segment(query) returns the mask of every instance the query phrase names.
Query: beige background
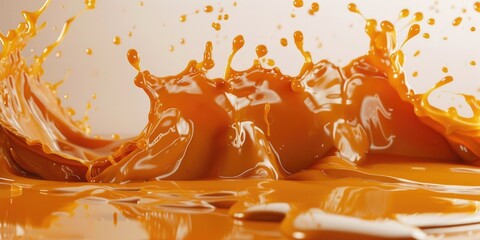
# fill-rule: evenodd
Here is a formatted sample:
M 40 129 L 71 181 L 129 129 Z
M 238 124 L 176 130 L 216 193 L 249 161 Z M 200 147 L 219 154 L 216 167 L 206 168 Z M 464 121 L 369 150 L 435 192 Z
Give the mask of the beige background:
M 30 57 L 41 52 L 43 48 L 57 37 L 63 24 L 69 17 L 81 12 L 64 42 L 58 49 L 62 57 L 51 56 L 45 65 L 45 80 L 54 82 L 65 79 L 60 95 L 68 94 L 68 99 L 64 99 L 64 105 L 77 108 L 77 117 L 81 117 L 87 102 L 92 100 L 92 94 L 96 93 L 97 99 L 93 101 L 93 108 L 89 114 L 94 134 L 105 134 L 118 133 L 124 136 L 137 134 L 146 123 L 148 105 L 147 96 L 133 85 L 133 78 L 137 72 L 126 61 L 126 51 L 135 47 L 141 55 L 141 67 L 157 75 L 176 74 L 184 68 L 190 59 L 202 59 L 205 41 L 214 41 L 214 57 L 217 64 L 210 74 L 214 76 L 221 76 L 231 48 L 231 41 L 238 34 L 244 34 L 247 44 L 234 60 L 233 67 L 241 70 L 250 66 L 255 54 L 255 45 L 266 44 L 270 50 L 269 55 L 285 73 L 294 74 L 298 72 L 303 60 L 293 44 L 292 35 L 295 30 L 303 30 L 305 38 L 305 48 L 311 52 L 314 60 L 328 59 L 337 64 L 345 64 L 350 60 L 365 53 L 368 48 L 368 40 L 363 31 L 364 19 L 347 11 L 348 1 L 318 1 L 321 10 L 314 16 L 307 14 L 311 1 L 305 0 L 304 8 L 296 9 L 290 0 L 237 0 L 237 7 L 232 6 L 234 1 L 188 1 L 144 0 L 142 7 L 139 1 L 98 0 L 96 9 L 92 11 L 81 11 L 84 7 L 83 0 L 69 1 L 54 0 L 41 20 L 47 21 L 47 26 L 25 51 L 25 55 Z M 399 10 L 409 8 L 411 12 L 422 11 L 427 19 L 432 17 L 436 19 L 436 26 L 422 24 L 424 31 L 431 35 L 430 40 L 418 37 L 406 45 L 407 60 L 406 69 L 409 74 L 418 71 L 420 76 L 408 80 L 418 91 L 424 91 L 447 74 L 441 72 L 442 66 L 448 66 L 450 73 L 457 79 L 456 83 L 438 92 L 442 97 L 441 105 L 447 107 L 460 101 L 451 101 L 458 97 L 450 92 L 478 93 L 479 67 L 468 66 L 471 59 L 480 63 L 480 14 L 472 9 L 474 1 L 463 1 L 363 0 L 356 3 L 365 16 L 394 21 L 403 31 L 399 34 L 402 39 L 409 19 L 397 21 Z M 9 29 L 15 27 L 21 20 L 21 9 L 33 10 L 42 6 L 42 1 L 0 0 L 0 30 L 5 33 Z M 228 21 L 221 21 L 222 31 L 215 31 L 211 26 L 211 22 L 216 22 L 221 8 L 230 17 Z M 453 27 L 451 23 L 458 16 L 465 18 L 459 27 Z M 283 37 L 289 39 L 289 47 L 283 48 L 278 42 Z M 215 8 L 211 14 L 202 11 L 207 4 Z M 119 46 L 112 43 L 113 36 L 119 36 L 122 42 Z M 187 21 L 181 24 L 178 17 L 187 13 Z M 413 53 L 420 48 L 421 56 L 413 59 Z M 93 50 L 92 56 L 85 53 L 86 47 Z M 469 32 L 472 26 L 479 28 L 475 33 Z M 168 49 L 172 46 L 176 49 L 172 52 Z M 185 44 L 179 44 L 183 37 Z M 464 115 L 471 114 L 464 109 Z M 293 12 L 297 17 L 291 18 Z

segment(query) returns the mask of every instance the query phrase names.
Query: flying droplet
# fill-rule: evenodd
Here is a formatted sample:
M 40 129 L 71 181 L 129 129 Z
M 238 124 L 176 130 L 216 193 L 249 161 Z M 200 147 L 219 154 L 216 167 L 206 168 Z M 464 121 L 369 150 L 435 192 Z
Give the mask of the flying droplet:
M 356 4 L 355 3 L 351 3 L 349 4 L 348 5 L 348 10 L 351 12 L 356 13 L 360 13 L 358 9 Z
M 401 11 L 399 15 L 399 19 L 405 18 L 409 16 L 410 12 L 409 9 L 405 9 L 401 10 Z
M 475 2 L 474 5 L 474 9 L 478 12 L 480 12 L 480 2 Z
M 414 22 L 418 22 L 422 21 L 424 17 L 423 13 L 419 12 L 416 12 L 413 16 L 412 21 Z
M 87 8 L 88 9 L 90 10 L 95 8 L 95 5 L 96 1 L 94 0 L 85 0 L 85 4 Z
M 217 31 L 221 30 L 221 24 L 219 23 L 214 22 L 213 24 L 212 22 L 212 28 L 213 28 Z
M 261 58 L 265 56 L 268 52 L 268 50 L 266 46 L 264 45 L 258 45 L 256 48 L 256 53 L 258 58 Z
M 293 7 L 299 8 L 303 6 L 304 5 L 303 0 L 294 0 L 293 5 L 295 6 Z
M 127 53 L 127 58 L 130 64 L 138 71 L 140 71 L 140 65 L 139 67 L 140 62 L 140 58 L 138 56 L 138 52 L 134 49 L 130 49 Z
M 208 5 L 204 7 L 204 12 L 209 13 L 213 11 L 214 10 L 212 6 L 210 5 Z
M 116 45 L 119 45 L 121 42 L 121 38 L 119 36 L 115 36 L 113 39 L 113 43 Z
M 179 19 L 179 21 L 183 23 L 184 22 L 186 22 L 187 18 L 187 16 L 185 15 L 181 15 Z
M 453 26 L 459 26 L 462 22 L 462 18 L 460 17 L 458 17 L 454 19 L 452 23 Z
M 313 2 L 311 5 L 311 9 L 309 10 L 309 14 L 312 15 L 313 15 L 319 11 L 320 7 L 318 3 L 317 2 Z

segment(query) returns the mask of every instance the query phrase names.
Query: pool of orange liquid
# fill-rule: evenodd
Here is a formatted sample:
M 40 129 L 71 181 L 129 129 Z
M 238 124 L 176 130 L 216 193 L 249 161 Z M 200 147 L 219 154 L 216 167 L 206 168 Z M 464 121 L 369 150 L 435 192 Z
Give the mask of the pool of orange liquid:
M 210 78 L 205 74 L 214 67 L 211 42 L 207 42 L 203 60 L 189 62 L 184 71 L 174 76 L 159 77 L 142 68 L 140 55 L 132 48 L 126 58 L 138 73 L 134 80 L 135 85 L 144 90 L 150 100 L 148 122 L 143 131 L 133 138 L 108 140 L 90 136 L 83 121 L 74 121 L 55 94 L 55 86 L 42 81 L 42 64 L 66 35 L 75 17 L 67 21 L 59 38 L 29 65 L 21 52 L 42 27 L 36 21 L 48 5 L 48 1 L 36 12 L 24 12 L 25 22 L 0 37 L 3 47 L 0 53 L 0 122 L 2 129 L 0 136 L 0 235 L 1 239 L 30 238 L 98 238 L 102 237 L 168 239 L 176 238 L 205 239 L 297 238 L 302 239 L 415 239 L 469 237 L 478 236 L 480 170 L 477 166 L 480 154 L 478 121 L 480 117 L 479 102 L 471 95 L 462 95 L 474 114 L 468 118 L 459 115 L 454 107 L 444 111 L 429 104 L 428 96 L 435 90 L 453 81 L 453 77 L 446 77 L 425 94 L 418 94 L 405 82 L 403 45 L 419 34 L 422 16 L 414 15 L 406 41 L 398 42 L 394 23 L 365 18 L 365 30 L 371 41 L 369 51 L 343 67 L 325 60 L 314 63 L 310 53 L 303 48 L 304 37 L 301 31 L 294 32 L 293 41 L 306 62 L 297 76 L 284 75 L 279 68 L 264 68 L 258 59 L 248 70 L 238 71 L 228 65 L 223 78 Z M 230 62 L 246 41 L 239 35 L 233 39 Z M 259 59 L 267 54 L 268 48 L 262 44 L 255 50 Z M 362 15 L 354 3 L 347 6 L 351 12 Z M 95 1 L 86 1 L 87 9 L 95 9 Z M 295 1 L 295 6 L 303 6 L 303 1 Z

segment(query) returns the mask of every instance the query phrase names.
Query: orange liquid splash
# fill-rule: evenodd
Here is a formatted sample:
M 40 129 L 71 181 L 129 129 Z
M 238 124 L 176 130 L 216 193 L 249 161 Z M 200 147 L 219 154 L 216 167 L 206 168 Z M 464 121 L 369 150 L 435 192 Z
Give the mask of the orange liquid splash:
M 90 137 L 83 125 L 71 119 L 73 112 L 64 108 L 55 93 L 56 86 L 42 83 L 42 64 L 63 39 L 75 18 L 68 20 L 56 42 L 46 48 L 30 67 L 20 53 L 41 27 L 36 23 L 49 1 L 38 12 L 24 12 L 25 22 L 0 38 L 3 47 L 0 53 L 0 93 L 3 103 L 0 107 L 0 204 L 2 208 L 0 229 L 7 228 L 0 237 L 17 237 L 16 229 L 23 226 L 54 229 L 59 218 L 63 229 L 88 238 L 94 230 L 77 227 L 97 218 L 112 224 L 106 225 L 96 221 L 103 231 L 114 233 L 121 226 L 130 230 L 142 229 L 151 238 L 233 238 L 240 236 L 267 238 L 286 236 L 291 238 L 362 239 L 383 238 L 424 239 L 433 228 L 478 224 L 478 196 L 480 153 L 480 102 L 471 95 L 461 95 L 475 114 L 463 118 L 454 107 L 444 111 L 430 104 L 429 95 L 453 81 L 448 75 L 424 94 L 415 93 L 407 83 L 404 70 L 405 58 L 402 47 L 421 32 L 419 24 L 411 24 L 406 40 L 398 45 L 395 25 L 387 21 L 366 20 L 365 31 L 371 40 L 368 52 L 344 66 L 337 66 L 326 60 L 314 64 L 310 53 L 304 49 L 304 35 L 298 30 L 293 37 L 295 45 L 304 58 L 303 67 L 297 76 L 283 75 L 279 68 L 265 69 L 257 61 L 248 70 L 238 71 L 230 67 L 235 55 L 246 43 L 241 35 L 234 38 L 224 78 L 210 79 L 205 74 L 215 66 L 212 56 L 213 45 L 207 41 L 202 62 L 191 61 L 184 71 L 175 76 L 159 77 L 141 69 L 137 50 L 127 51 L 127 59 L 138 73 L 134 80 L 135 85 L 144 90 L 150 100 L 148 124 L 135 138 L 122 139 L 117 135 L 107 140 Z M 257 58 L 265 57 L 269 51 L 264 44 L 256 48 Z M 119 237 L 138 238 L 137 232 L 127 231 Z M 349 11 L 360 14 L 355 4 L 349 4 Z M 414 14 L 413 22 L 421 21 L 424 15 Z M 50 233 L 65 236 L 58 227 Z M 94 1 L 87 1 L 87 6 L 95 6 Z M 36 203 L 42 203 L 42 207 L 31 207 Z

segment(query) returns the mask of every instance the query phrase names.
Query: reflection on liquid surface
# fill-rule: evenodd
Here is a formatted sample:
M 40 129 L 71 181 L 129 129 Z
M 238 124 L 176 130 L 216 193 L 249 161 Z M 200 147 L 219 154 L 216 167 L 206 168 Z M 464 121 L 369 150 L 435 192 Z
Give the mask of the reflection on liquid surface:
M 21 52 L 40 27 L 36 21 L 48 4 L 48 0 L 43 8 L 35 12 L 24 12 L 25 22 L 1 37 L 3 48 L 0 54 L 0 91 L 3 103 L 0 107 L 1 140 L 0 149 L 0 237 L 5 238 L 134 238 L 171 239 L 175 238 L 206 239 L 294 238 L 359 239 L 420 239 L 440 237 L 479 237 L 480 216 L 478 212 L 480 183 L 478 163 L 480 154 L 479 137 L 480 104 L 473 96 L 462 95 L 474 113 L 472 118 L 461 117 L 453 107 L 445 111 L 431 105 L 427 99 L 433 91 L 453 81 L 453 77 L 447 76 L 425 94 L 415 93 L 405 81 L 403 45 L 421 32 L 417 17 L 410 24 L 407 39 L 398 45 L 394 24 L 366 18 L 365 30 L 371 40 L 370 51 L 344 66 L 337 66 L 325 60 L 313 64 L 310 53 L 303 48 L 304 35 L 299 31 L 293 34 L 295 45 L 306 60 L 298 76 L 286 76 L 277 68 L 267 69 L 257 59 L 249 70 L 237 71 L 228 66 L 223 79 L 210 79 L 205 75 L 213 66 L 211 41 L 207 43 L 203 60 L 190 62 L 183 72 L 175 76 L 159 77 L 142 70 L 138 53 L 132 49 L 127 54 L 128 61 L 139 72 L 134 81 L 150 98 L 149 122 L 143 131 L 135 138 L 107 140 L 89 136 L 85 121 L 74 121 L 55 94 L 56 86 L 42 81 L 42 63 L 63 38 L 75 18 L 68 20 L 59 38 L 28 66 Z M 240 34 L 232 42 L 233 51 L 229 62 L 245 43 Z M 267 48 L 262 45 L 256 48 L 259 59 L 267 53 Z M 350 11 L 360 13 L 355 4 L 349 4 Z M 87 1 L 87 9 L 94 9 L 94 1 Z

